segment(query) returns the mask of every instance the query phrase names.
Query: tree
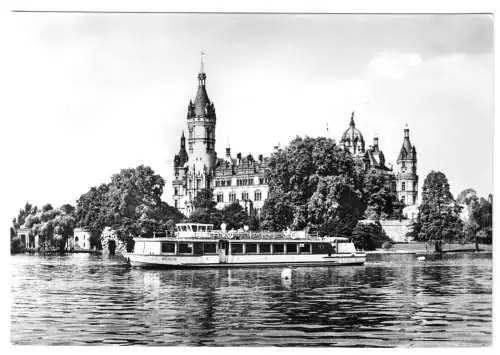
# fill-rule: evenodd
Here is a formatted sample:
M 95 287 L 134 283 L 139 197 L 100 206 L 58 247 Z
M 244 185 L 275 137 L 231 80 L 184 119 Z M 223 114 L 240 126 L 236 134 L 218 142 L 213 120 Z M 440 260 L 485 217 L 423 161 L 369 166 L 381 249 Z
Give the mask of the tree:
M 269 166 L 269 170 L 266 175 L 269 182 L 269 196 L 263 207 L 263 226 L 272 230 L 280 230 L 290 227 L 294 229 L 303 229 L 308 226 L 317 227 L 326 233 L 349 233 L 366 207 L 362 199 L 362 179 L 349 152 L 337 146 L 332 139 L 322 137 L 316 138 L 304 137 L 296 137 L 285 149 L 278 149 L 272 154 Z M 328 214 L 335 210 L 334 217 Z
M 286 229 L 292 224 L 294 215 L 294 209 L 291 203 L 287 201 L 285 197 L 282 193 L 276 191 L 271 195 L 267 198 L 262 209 L 263 220 L 262 224 L 264 229 L 267 229 L 271 231 L 281 231 Z
M 389 187 L 389 181 L 387 176 L 382 172 L 375 170 L 371 170 L 366 174 L 364 183 L 363 194 L 367 208 L 365 212 L 366 218 L 374 220 L 394 218 L 399 218 L 401 214 L 401 207 L 396 195 Z
M 42 208 L 42 212 L 46 212 L 52 210 L 53 210 L 53 208 L 51 204 L 49 203 L 45 204 Z
M 417 236 L 417 240 L 438 240 L 440 241 L 445 240 L 450 241 L 462 238 L 463 224 L 460 218 L 461 207 L 456 204 L 450 191 L 448 180 L 442 172 L 431 171 L 427 176 L 424 182 L 422 190 L 422 203 L 420 207 L 414 232 Z
M 233 202 L 233 203 L 223 208 L 221 212 L 222 216 L 222 222 L 226 224 L 227 230 L 236 229 L 236 230 L 242 228 L 245 224 L 247 219 L 247 215 L 244 210 L 242 206 L 237 202 Z
M 27 217 L 31 214 L 36 214 L 37 212 L 37 208 L 33 206 L 28 202 L 26 202 L 24 209 L 20 209 L 17 218 L 13 221 L 13 225 L 16 230 L 23 226 Z
M 348 237 L 357 223 L 359 218 L 363 212 L 363 205 L 360 192 L 354 189 L 348 178 L 341 176 L 330 176 L 326 177 L 321 177 L 315 192 L 311 197 L 307 206 L 309 226 L 313 227 L 318 230 L 321 234 Z
M 470 204 L 472 200 L 477 198 L 477 193 L 474 189 L 468 188 L 458 194 L 456 200 L 457 203 L 462 204 L 468 205 Z
M 479 198 L 475 190 L 469 188 L 464 190 L 457 195 L 457 202 L 464 206 L 464 212 L 462 215 L 464 226 L 464 232 L 467 241 L 475 241 L 476 245 L 476 249 L 478 249 L 479 240 L 485 243 L 491 243 L 492 215 L 492 206 L 490 202 L 483 198 Z
M 352 238 L 353 242 L 357 249 L 368 250 L 374 250 L 381 247 L 385 242 L 391 242 L 391 240 L 386 234 L 381 226 L 380 222 L 376 221 L 375 223 L 363 224 L 365 223 L 358 223 L 354 229 L 352 233 Z
M 207 188 L 199 191 L 198 192 L 195 197 L 193 201 L 193 205 L 196 209 L 200 208 L 204 209 L 209 210 L 214 208 L 216 204 L 213 200 L 213 193 L 212 189 Z
M 76 208 L 70 204 L 63 204 L 59 209 L 62 214 L 67 215 L 74 215 Z
M 163 232 L 167 229 L 171 229 L 173 224 L 185 217 L 178 211 L 161 200 L 165 180 L 159 175 L 155 174 L 151 168 L 142 165 L 132 169 L 123 169 L 117 174 L 113 175 L 110 182 L 106 184 L 102 184 L 97 188 L 93 187 L 78 199 L 76 209 L 77 224 L 91 231 L 94 238 L 99 238 L 105 227 L 112 227 L 116 232 L 118 237 L 130 246 L 133 236 Z M 94 240 L 94 246 L 99 241 Z

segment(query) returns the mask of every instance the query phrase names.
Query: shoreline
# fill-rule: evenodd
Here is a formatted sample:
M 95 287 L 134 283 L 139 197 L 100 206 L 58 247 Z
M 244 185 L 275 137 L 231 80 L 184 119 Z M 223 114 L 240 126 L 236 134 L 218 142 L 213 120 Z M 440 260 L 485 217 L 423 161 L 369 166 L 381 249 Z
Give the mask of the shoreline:
M 456 243 L 450 244 L 444 244 L 442 252 L 436 252 L 433 245 L 427 245 L 426 249 L 426 243 L 416 242 L 411 242 L 409 243 L 399 243 L 393 244 L 392 248 L 388 249 L 381 249 L 381 248 L 371 251 L 365 251 L 366 255 L 373 254 L 429 254 L 452 253 L 463 252 L 488 253 L 492 253 L 493 249 L 492 245 L 486 244 L 479 244 L 479 249 L 477 252 L 474 243 L 460 244 Z

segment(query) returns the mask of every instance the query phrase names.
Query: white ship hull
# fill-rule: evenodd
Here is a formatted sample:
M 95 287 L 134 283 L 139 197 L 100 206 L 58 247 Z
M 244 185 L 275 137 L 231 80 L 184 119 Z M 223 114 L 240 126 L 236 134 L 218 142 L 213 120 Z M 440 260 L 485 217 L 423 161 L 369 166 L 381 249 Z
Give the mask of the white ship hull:
M 221 267 L 225 268 L 230 267 L 262 267 L 285 266 L 326 266 L 349 265 L 360 265 L 364 264 L 366 257 L 365 253 L 358 252 L 349 254 L 319 255 L 241 255 L 227 256 L 223 262 L 218 255 L 188 256 L 176 256 L 148 255 L 132 253 L 126 255 L 132 267 L 157 268 L 210 268 Z

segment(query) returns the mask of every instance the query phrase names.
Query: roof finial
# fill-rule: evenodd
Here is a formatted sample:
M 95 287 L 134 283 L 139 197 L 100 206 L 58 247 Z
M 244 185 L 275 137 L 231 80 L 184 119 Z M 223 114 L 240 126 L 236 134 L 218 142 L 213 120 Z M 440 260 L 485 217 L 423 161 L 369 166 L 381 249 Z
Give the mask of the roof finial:
M 204 73 L 204 66 L 203 57 L 205 54 L 206 53 L 202 51 L 201 54 L 201 62 L 200 73 Z
M 351 117 L 350 126 L 354 127 L 355 126 L 354 119 L 355 111 L 353 111 L 351 115 Z
M 409 140 L 409 130 L 407 122 L 405 125 L 404 134 L 405 139 L 408 138 Z

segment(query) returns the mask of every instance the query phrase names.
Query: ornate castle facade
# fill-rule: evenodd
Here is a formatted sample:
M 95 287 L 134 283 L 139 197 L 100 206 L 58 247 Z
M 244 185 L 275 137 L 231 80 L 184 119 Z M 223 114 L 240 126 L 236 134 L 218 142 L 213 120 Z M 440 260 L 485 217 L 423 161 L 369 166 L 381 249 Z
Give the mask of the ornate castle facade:
M 365 171 L 374 169 L 384 174 L 388 185 L 392 191 L 396 193 L 399 200 L 406 206 L 414 205 L 417 203 L 418 191 L 417 155 L 415 146 L 411 144 L 409 134 L 409 128 L 404 128 L 404 137 L 402 146 L 396 162 L 397 166 L 395 173 L 391 167 L 387 167 L 385 163 L 385 157 L 379 145 L 379 137 L 374 137 L 373 144 L 365 150 L 365 140 L 359 129 L 355 128 L 354 115 L 353 111 L 349 127 L 342 136 L 340 143 L 343 147 L 351 153 L 359 167 Z
M 264 203 L 268 195 L 268 183 L 265 176 L 265 172 L 269 164 L 269 158 L 259 155 L 256 159 L 251 155 L 243 156 L 239 153 L 232 157 L 230 147 L 226 148 L 225 157 L 218 158 L 215 149 L 216 112 L 214 104 L 210 101 L 206 89 L 206 75 L 202 65 L 198 78 L 198 87 L 194 102 L 190 100 L 187 110 L 187 147 L 184 131 L 181 136 L 179 153 L 174 157 L 173 199 L 175 207 L 188 217 L 194 210 L 193 200 L 201 190 L 208 188 L 212 189 L 216 207 L 220 209 L 234 202 L 239 202 L 249 215 L 259 216 Z M 389 186 L 397 195 L 399 200 L 408 206 L 416 204 L 418 193 L 417 157 L 415 147 L 410 143 L 409 129 L 405 127 L 403 144 L 397 159 L 397 172 L 386 166 L 385 157 L 379 145 L 379 138 L 375 137 L 372 144 L 366 148 L 364 137 L 355 126 L 353 111 L 348 128 L 341 137 L 340 145 L 352 154 L 358 167 L 366 171 L 373 169 L 383 173 Z
M 179 153 L 174 157 L 174 178 L 172 183 L 174 191 L 173 199 L 175 207 L 188 217 L 194 210 L 193 201 L 198 192 L 207 188 L 213 189 L 213 195 L 216 203 L 216 207 L 220 209 L 234 202 L 238 201 L 249 215 L 260 215 L 261 209 L 268 194 L 268 185 L 264 175 L 270 159 L 261 155 L 255 158 L 251 155 L 243 156 L 239 152 L 234 159 L 228 146 L 224 158 L 218 158 L 215 149 L 215 139 L 216 117 L 215 106 L 209 99 L 206 89 L 206 74 L 202 67 L 198 76 L 198 88 L 194 102 L 190 101 L 187 110 L 187 128 L 188 136 L 186 149 L 186 138 L 183 131 L 181 138 Z

